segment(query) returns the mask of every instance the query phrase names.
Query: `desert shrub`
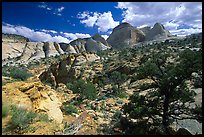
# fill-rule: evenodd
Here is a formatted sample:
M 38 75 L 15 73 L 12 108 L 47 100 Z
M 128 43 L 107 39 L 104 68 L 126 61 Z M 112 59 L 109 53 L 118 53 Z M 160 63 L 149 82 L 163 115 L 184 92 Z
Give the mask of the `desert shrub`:
M 71 105 L 64 105 L 64 109 L 66 114 L 71 115 L 73 113 L 78 113 L 78 109 L 73 105 L 69 104 Z
M 5 104 L 2 104 L 2 118 L 7 116 L 9 111 L 9 106 Z
M 17 79 L 21 80 L 25 80 L 30 77 L 32 76 L 32 74 L 28 72 L 26 68 L 19 68 L 14 66 L 10 66 L 8 67 L 4 67 L 2 71 L 2 74 L 5 76 L 11 77 Z
M 23 130 L 27 128 L 28 128 L 30 123 L 33 122 L 34 118 L 38 115 L 36 113 L 27 111 L 26 110 L 18 109 L 17 110 L 16 106 L 12 106 L 12 110 L 11 108 L 12 112 L 11 122 L 10 125 L 11 123 L 11 128 L 14 129 L 18 129 Z
M 120 118 L 122 114 L 123 113 L 119 110 L 117 110 L 113 116 L 114 119 L 120 119 Z
M 122 88 L 117 87 L 115 84 L 112 84 L 112 92 L 113 90 L 112 94 L 117 97 L 122 98 L 128 97 L 127 96 L 127 95 Z
M 66 84 L 69 89 L 70 89 L 75 93 L 80 93 L 81 100 L 82 99 L 89 99 L 91 100 L 96 99 L 97 95 L 97 90 L 94 85 L 93 83 L 89 82 L 85 82 L 84 80 L 80 79 L 78 80 L 76 80 L 71 83 L 68 83 Z
M 48 122 L 49 120 L 48 115 L 46 114 L 40 114 L 39 117 L 40 121 L 43 121 Z
M 154 88 L 155 85 L 153 84 L 145 83 L 139 86 L 140 90 L 143 90 L 141 91 L 146 90 L 152 88 Z
M 10 73 L 10 76 L 16 79 L 25 80 L 33 75 L 30 73 L 25 69 L 17 68 L 13 68 Z
M 9 76 L 9 73 L 6 69 L 2 68 L 2 76 Z

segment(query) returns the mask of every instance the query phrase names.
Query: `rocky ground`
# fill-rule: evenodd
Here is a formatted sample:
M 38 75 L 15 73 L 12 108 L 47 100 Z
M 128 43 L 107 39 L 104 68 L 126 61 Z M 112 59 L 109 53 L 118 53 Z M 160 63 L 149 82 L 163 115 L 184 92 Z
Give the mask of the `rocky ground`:
M 44 114 L 48 116 L 48 120 L 44 120 L 37 117 L 28 124 L 28 127 L 22 130 L 18 128 L 14 130 L 10 127 L 12 118 L 12 111 L 8 112 L 7 116 L 2 117 L 2 134 L 8 135 L 13 134 L 44 135 L 85 135 L 124 134 L 120 126 L 127 126 L 125 124 L 121 125 L 121 118 L 125 117 L 122 112 L 123 105 L 128 103 L 131 95 L 137 92 L 141 95 L 145 95 L 150 91 L 147 89 L 141 90 L 141 84 L 151 84 L 155 82 L 148 78 L 137 80 L 134 79 L 134 70 L 140 65 L 140 61 L 144 54 L 153 50 L 151 45 L 150 48 L 144 48 L 144 50 L 138 51 L 137 48 L 125 49 L 121 52 L 117 50 L 109 50 L 100 53 L 84 52 L 77 54 L 74 53 L 51 58 L 43 59 L 35 63 L 26 66 L 31 74 L 34 75 L 26 80 L 19 80 L 6 76 L 2 76 L 2 80 L 3 84 L 2 89 L 2 103 L 10 106 L 14 105 L 19 109 L 33 112 L 39 115 Z M 80 94 L 76 93 L 67 87 L 66 84 L 75 80 L 80 78 L 86 81 L 91 81 L 97 89 L 97 98 L 92 100 L 85 99 L 80 102 L 77 100 Z M 127 79 L 119 87 L 124 90 L 125 95 L 119 96 L 113 93 L 113 86 L 110 80 L 106 77 L 106 84 L 99 86 L 100 77 L 109 76 L 113 71 L 117 71 L 127 75 Z M 186 120 L 175 123 L 172 125 L 172 129 L 176 132 L 180 129 L 187 129 L 192 134 L 202 134 L 202 125 L 197 120 L 195 121 Z M 202 104 L 202 87 L 197 88 L 193 86 L 192 81 L 188 81 L 189 85 L 188 86 L 198 94 L 195 97 L 195 103 L 190 104 L 191 107 Z M 64 105 L 68 105 L 75 102 L 75 106 L 78 111 L 77 113 L 72 113 L 68 114 L 64 108 Z M 202 74 L 193 73 L 193 76 L 199 79 Z M 171 51 L 170 45 L 167 50 Z M 134 119 L 131 120 L 134 124 Z M 196 125 L 199 128 L 195 129 Z M 169 59 L 171 61 L 175 61 L 170 59 Z

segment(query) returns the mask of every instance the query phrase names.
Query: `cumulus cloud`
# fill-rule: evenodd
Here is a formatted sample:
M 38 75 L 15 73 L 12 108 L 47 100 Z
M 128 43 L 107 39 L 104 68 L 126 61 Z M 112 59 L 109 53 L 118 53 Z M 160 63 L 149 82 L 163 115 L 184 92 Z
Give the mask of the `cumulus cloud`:
M 59 43 L 61 42 L 68 43 L 73 40 L 78 39 L 76 38 L 81 38 L 92 37 L 88 34 L 78 33 L 70 33 L 62 32 L 58 33 L 58 32 L 54 30 L 50 30 L 42 29 L 38 31 L 36 30 L 34 30 L 24 26 L 17 26 L 6 23 L 2 23 L 2 31 L 3 33 L 14 34 L 20 35 L 28 38 L 32 40 L 32 41 L 36 41 L 41 42 L 51 41 Z M 49 34 L 52 33 L 53 35 Z
M 66 37 L 72 40 L 79 38 L 85 38 L 92 37 L 88 34 L 78 33 L 63 33 L 65 37 Z
M 119 21 L 114 21 L 113 16 L 112 18 L 112 13 L 110 11 L 102 13 L 94 12 L 95 13 L 91 12 L 85 11 L 82 13 L 81 12 L 77 15 L 78 19 L 82 19 L 80 21 L 80 23 L 85 24 L 85 26 L 89 27 L 93 27 L 94 25 L 98 27 L 98 31 L 101 32 L 107 32 L 108 30 L 113 28 L 117 26 L 118 24 L 119 26 Z
M 174 33 L 186 31 L 185 34 L 191 34 L 194 32 L 198 32 L 196 31 L 202 32 L 202 3 L 200 2 L 118 2 L 118 5 L 115 7 L 122 10 L 123 21 L 121 22 L 127 22 L 131 24 L 136 27 L 139 27 L 145 24 L 149 26 L 153 26 L 155 22 L 159 22 L 163 24 L 167 29 L 171 30 L 172 33 Z M 175 31 L 180 24 L 186 24 L 193 27 L 193 28 L 188 30 L 188 29 L 177 31 Z M 193 29 L 194 27 L 195 31 Z
M 84 17 L 87 18 L 80 21 L 80 22 L 84 24 L 88 27 L 93 27 L 95 25 L 99 15 L 98 13 L 94 13 L 93 16 L 88 15 L 90 14 L 82 13 L 84 14 L 80 17 Z
M 62 6 L 63 7 L 58 8 L 57 11 L 60 12 L 61 12 L 66 8 Z
M 101 35 L 106 41 L 109 36 L 107 35 Z

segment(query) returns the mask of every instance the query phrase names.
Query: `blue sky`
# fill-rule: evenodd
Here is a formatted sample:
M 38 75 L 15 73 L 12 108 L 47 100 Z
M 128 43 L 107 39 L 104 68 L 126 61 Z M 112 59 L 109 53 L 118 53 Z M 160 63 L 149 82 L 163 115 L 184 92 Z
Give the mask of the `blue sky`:
M 173 34 L 183 36 L 188 35 L 194 33 L 202 32 L 202 2 L 2 2 L 2 33 L 18 34 L 29 38 L 34 41 L 49 41 L 64 42 L 68 43 L 73 40 L 77 38 L 81 38 L 93 36 L 96 32 L 100 34 L 105 38 L 109 36 L 113 28 L 123 22 L 127 22 L 136 27 L 139 28 L 146 26 L 153 26 L 157 22 L 161 23 Z

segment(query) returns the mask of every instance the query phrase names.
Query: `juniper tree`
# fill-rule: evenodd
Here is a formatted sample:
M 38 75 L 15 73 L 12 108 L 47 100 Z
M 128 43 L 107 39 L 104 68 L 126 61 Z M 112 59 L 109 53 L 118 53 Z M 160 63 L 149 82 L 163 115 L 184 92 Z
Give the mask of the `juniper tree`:
M 195 92 L 189 90 L 185 81 L 190 78 L 192 72 L 197 72 L 202 70 L 202 51 L 197 51 L 185 50 L 177 55 L 180 56 L 173 62 L 169 61 L 170 54 L 164 51 L 156 53 L 151 54 L 148 58 L 142 60 L 144 63 L 139 66 L 137 70 L 137 77 L 141 79 L 144 78 L 151 78 L 154 82 L 154 89 L 145 96 L 141 96 L 137 93 L 133 94 L 130 98 L 130 102 L 123 107 L 125 114 L 129 114 L 129 117 L 134 118 L 141 119 L 146 116 L 153 118 L 156 118 L 153 116 L 158 115 L 162 117 L 161 125 L 163 125 L 164 133 L 169 134 L 168 127 L 170 123 L 169 119 L 171 117 L 174 119 L 179 119 L 180 114 L 185 114 L 190 115 L 190 111 L 189 106 L 186 106 L 186 102 L 193 102 L 195 94 Z

